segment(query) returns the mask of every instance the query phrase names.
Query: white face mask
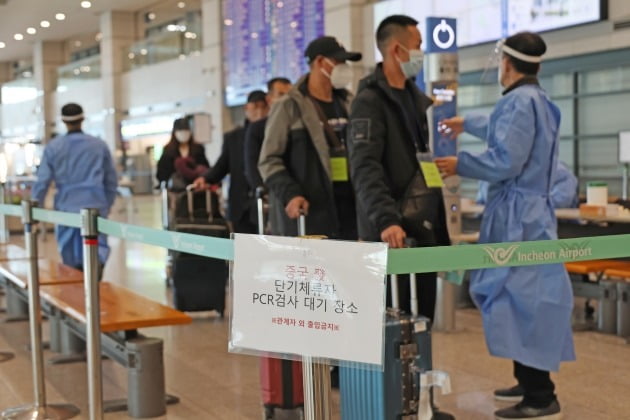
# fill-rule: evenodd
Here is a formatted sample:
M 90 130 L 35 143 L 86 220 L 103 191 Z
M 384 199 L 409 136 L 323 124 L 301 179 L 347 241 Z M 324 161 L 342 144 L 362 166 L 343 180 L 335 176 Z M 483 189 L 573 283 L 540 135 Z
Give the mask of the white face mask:
M 423 51 L 418 49 L 414 49 L 410 50 L 405 47 L 401 45 L 400 46 L 409 53 L 409 61 L 405 62 L 399 61 L 402 71 L 406 78 L 415 78 L 419 74 L 422 69 L 423 65 L 424 55 Z
M 174 133 L 175 137 L 179 143 L 186 143 L 190 140 L 191 136 L 191 131 L 189 130 L 176 130 Z
M 326 59 L 327 62 L 334 66 L 330 74 L 322 68 L 322 73 L 326 75 L 331 81 L 332 86 L 336 89 L 340 89 L 345 88 L 352 82 L 353 76 L 352 68 L 346 63 L 334 64 L 331 60 Z

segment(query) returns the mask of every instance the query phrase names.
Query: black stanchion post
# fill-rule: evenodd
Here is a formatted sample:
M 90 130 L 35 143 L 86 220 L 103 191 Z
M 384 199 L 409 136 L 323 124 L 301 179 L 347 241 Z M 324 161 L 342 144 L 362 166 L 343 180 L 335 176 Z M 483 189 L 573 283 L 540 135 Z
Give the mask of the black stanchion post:
M 103 405 L 102 380 L 101 351 L 100 310 L 98 243 L 98 232 L 97 225 L 98 209 L 82 209 L 81 214 L 82 225 L 81 234 L 83 238 L 83 260 L 84 278 L 86 321 L 87 332 L 86 333 L 88 364 L 89 420 L 102 420 L 104 416 Z
M 79 413 L 79 409 L 71 405 L 47 405 L 46 401 L 43 358 L 41 323 L 42 322 L 38 270 L 38 253 L 36 231 L 36 223 L 33 219 L 32 209 L 36 202 L 28 201 L 22 202 L 25 243 L 29 265 L 27 274 L 28 282 L 29 316 L 34 393 L 35 401 L 33 405 L 7 409 L 0 414 L 1 419 L 70 419 Z

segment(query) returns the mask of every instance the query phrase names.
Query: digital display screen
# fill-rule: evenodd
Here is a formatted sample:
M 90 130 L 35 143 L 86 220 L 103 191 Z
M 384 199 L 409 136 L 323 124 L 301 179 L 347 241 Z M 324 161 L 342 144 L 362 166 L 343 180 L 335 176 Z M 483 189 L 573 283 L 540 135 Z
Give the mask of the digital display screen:
M 425 34 L 424 27 L 426 18 L 430 16 L 450 17 L 457 18 L 458 46 L 463 47 L 497 40 L 521 31 L 539 32 L 563 28 L 580 24 L 598 21 L 606 18 L 603 0 L 447 0 L 388 0 L 374 5 L 374 28 L 386 17 L 393 14 L 406 14 L 420 21 L 421 32 Z
M 227 106 L 235 106 L 245 104 L 248 93 L 257 89 L 266 90 L 266 82 L 273 77 L 288 77 L 293 83 L 302 75 L 308 72 L 308 66 L 304 57 L 304 51 L 309 42 L 324 34 L 324 0 L 223 0 L 223 44 L 225 88 L 225 97 Z

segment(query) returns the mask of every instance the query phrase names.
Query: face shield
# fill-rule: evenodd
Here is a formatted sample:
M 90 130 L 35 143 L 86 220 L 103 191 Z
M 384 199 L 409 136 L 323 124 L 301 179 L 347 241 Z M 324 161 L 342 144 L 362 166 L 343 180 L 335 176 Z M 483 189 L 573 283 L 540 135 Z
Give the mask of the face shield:
M 503 55 L 506 54 L 523 62 L 539 64 L 542 60 L 542 56 L 535 56 L 522 53 L 506 45 L 505 44 L 505 39 L 500 39 L 495 45 L 493 49 L 490 53 L 483 73 L 481 77 L 481 83 L 487 83 L 498 78 L 496 76 L 499 69 Z

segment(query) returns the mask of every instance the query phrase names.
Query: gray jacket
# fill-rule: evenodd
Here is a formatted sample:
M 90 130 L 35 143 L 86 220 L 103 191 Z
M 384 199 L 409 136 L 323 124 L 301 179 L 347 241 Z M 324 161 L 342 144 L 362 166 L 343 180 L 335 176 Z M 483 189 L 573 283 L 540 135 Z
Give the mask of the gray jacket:
M 297 222 L 288 218 L 285 212 L 285 207 L 291 199 L 297 196 L 304 196 L 309 202 L 309 213 L 306 219 L 306 233 L 311 234 L 319 234 L 335 237 L 339 227 L 332 186 L 329 146 L 315 106 L 307 96 L 308 73 L 298 81 L 288 94 L 273 106 L 266 125 L 265 134 L 258 165 L 261 175 L 270 192 L 270 217 L 273 234 L 292 236 L 297 235 Z M 347 109 L 347 91 L 336 90 L 334 94 L 342 98 Z

